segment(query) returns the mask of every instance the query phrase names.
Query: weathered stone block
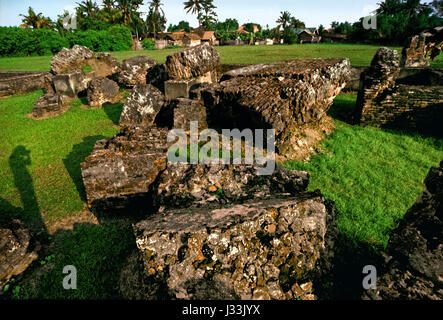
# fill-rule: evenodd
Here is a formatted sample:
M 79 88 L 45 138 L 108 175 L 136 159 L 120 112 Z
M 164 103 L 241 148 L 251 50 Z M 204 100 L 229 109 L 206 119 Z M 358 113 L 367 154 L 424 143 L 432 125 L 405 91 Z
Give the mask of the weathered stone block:
M 165 97 L 158 89 L 151 85 L 137 85 L 133 90 L 131 94 L 127 99 L 124 105 L 120 120 L 120 125 L 135 124 L 153 124 L 158 114 L 165 104 Z
M 60 95 L 64 99 L 68 100 L 69 99 L 76 99 L 79 92 L 86 90 L 91 79 L 90 80 L 82 70 L 76 69 L 64 74 L 59 74 L 54 77 L 53 81 L 56 93 Z
M 233 70 L 224 74 L 219 84 L 205 85 L 192 94 L 201 97 L 207 109 L 209 127 L 249 129 L 274 129 L 276 134 L 276 144 L 278 151 L 286 141 L 291 140 L 290 135 L 299 127 L 306 124 L 319 122 L 325 115 L 336 97 L 346 85 L 350 72 L 350 62 L 346 59 L 316 59 L 314 60 L 296 60 L 267 64 L 255 65 Z
M 90 82 L 87 91 L 87 96 L 88 102 L 91 107 L 101 108 L 105 103 L 116 103 L 120 100 L 119 93 L 119 87 L 117 83 L 109 79 L 105 78 L 96 78 Z
M 167 57 L 166 64 L 166 68 L 170 79 L 176 80 L 180 80 L 200 77 L 205 75 L 220 68 L 220 57 L 217 51 L 207 43 L 205 44 L 193 47 L 174 54 Z
M 121 133 L 108 140 L 104 140 L 97 142 L 92 153 L 82 164 L 82 175 L 89 205 L 98 211 L 107 210 L 111 212 L 127 209 L 127 213 L 133 213 L 137 210 L 149 211 L 151 208 L 146 200 L 146 195 L 150 190 L 150 186 L 156 179 L 159 173 L 166 168 L 166 159 L 168 146 L 167 139 L 168 130 L 148 126 L 124 127 Z
M 164 294 L 174 299 L 238 299 L 249 300 L 253 299 L 276 300 L 299 299 L 314 299 L 312 292 L 312 281 L 328 269 L 320 262 L 332 253 L 332 243 L 328 241 L 328 225 L 332 225 L 333 216 L 322 196 L 318 194 L 305 194 L 298 197 L 271 198 L 267 200 L 250 202 L 223 208 L 199 208 L 191 211 L 187 210 L 173 211 L 154 216 L 135 225 L 134 230 L 137 245 L 143 254 L 145 282 L 162 285 L 163 292 L 149 292 L 150 298 L 165 298 Z M 215 292 L 212 287 L 221 288 Z
M 37 252 L 39 249 L 39 245 L 30 233 L 19 220 L 14 220 L 6 226 L 0 226 L 0 291 L 8 283 L 11 278 L 19 275 L 25 271 L 38 256 Z
M 179 208 L 197 206 L 231 204 L 253 199 L 266 199 L 275 194 L 285 193 L 295 195 L 306 190 L 309 183 L 309 172 L 296 171 L 277 166 L 272 175 L 257 176 L 257 165 L 230 165 L 218 164 L 207 165 L 201 164 L 193 165 L 178 163 L 168 163 L 166 169 L 161 173 L 152 189 L 155 206 L 169 208 Z
M 59 53 L 54 56 L 51 62 L 51 70 L 53 74 L 62 74 L 74 69 L 78 69 L 86 65 L 87 60 L 95 58 L 95 55 L 93 51 L 83 46 L 76 45 L 71 49 L 63 48 Z
M 181 98 L 178 98 L 174 110 L 174 129 L 182 129 L 186 131 L 190 131 L 190 123 L 193 121 L 197 121 L 199 126 L 200 131 L 208 128 L 206 120 L 206 109 L 204 105 L 200 101 Z
M 44 118 L 57 115 L 62 112 L 62 107 L 63 103 L 61 98 L 59 94 L 52 94 L 48 93 L 40 97 L 35 104 L 32 113 L 35 118 Z
M 187 80 L 170 80 L 166 81 L 164 85 L 165 87 L 165 95 L 167 99 L 188 98 L 189 98 L 189 94 L 192 87 L 199 83 L 198 82 L 197 79 L 191 79 Z
M 149 69 L 157 65 L 156 61 L 148 57 L 144 56 L 138 56 L 123 61 L 122 68 L 118 79 L 119 83 L 127 87 L 133 87 L 140 84 L 147 84 L 147 76 Z

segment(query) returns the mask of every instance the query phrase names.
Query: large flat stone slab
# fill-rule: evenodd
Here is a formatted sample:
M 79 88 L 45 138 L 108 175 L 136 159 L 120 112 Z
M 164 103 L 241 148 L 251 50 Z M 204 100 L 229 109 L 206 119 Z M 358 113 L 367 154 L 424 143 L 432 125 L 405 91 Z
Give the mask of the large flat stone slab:
M 135 225 L 134 230 L 137 245 L 143 257 L 145 282 L 153 284 L 149 288 L 161 288 L 145 294 L 152 299 L 186 299 L 211 300 L 216 299 L 243 300 L 260 299 L 269 300 L 316 299 L 312 292 L 312 281 L 327 270 L 326 264 L 322 262 L 328 260 L 332 251 L 330 239 L 333 214 L 320 194 L 306 194 L 296 197 L 284 197 L 246 203 L 214 209 L 205 208 L 173 211 L 154 216 Z

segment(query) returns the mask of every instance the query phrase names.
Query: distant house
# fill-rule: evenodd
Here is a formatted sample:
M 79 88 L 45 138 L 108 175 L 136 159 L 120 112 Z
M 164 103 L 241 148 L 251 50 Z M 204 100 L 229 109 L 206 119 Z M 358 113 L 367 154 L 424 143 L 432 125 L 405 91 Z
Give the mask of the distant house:
M 217 41 L 217 39 L 215 35 L 215 31 L 204 31 L 201 35 L 200 33 L 201 38 L 201 42 L 204 43 L 208 43 L 212 45 L 215 45 Z
M 299 42 L 302 44 L 305 43 L 319 43 L 321 40 L 321 36 L 319 36 L 318 32 L 316 29 L 313 31 L 310 30 L 312 29 L 304 29 L 298 33 Z
M 168 40 L 168 44 L 171 45 L 180 46 L 180 47 L 184 46 L 184 37 L 186 33 L 184 32 L 174 32 L 170 33 L 164 33 L 166 40 Z
M 201 42 L 201 38 L 198 34 L 192 33 L 186 33 L 183 37 L 183 45 L 188 47 L 192 47 L 200 45 L 202 41 Z

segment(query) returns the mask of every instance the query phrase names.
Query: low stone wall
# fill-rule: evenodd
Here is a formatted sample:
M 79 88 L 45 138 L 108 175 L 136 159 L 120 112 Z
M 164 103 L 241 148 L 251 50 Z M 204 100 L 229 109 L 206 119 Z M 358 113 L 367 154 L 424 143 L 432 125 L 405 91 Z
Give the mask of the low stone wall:
M 45 88 L 45 76 L 49 73 L 45 72 L 36 72 L 0 71 L 0 97 L 8 96 L 16 94 L 22 94 Z
M 394 127 L 398 128 L 424 130 L 429 132 L 433 131 L 441 134 L 441 126 L 443 119 L 443 86 L 434 86 L 432 87 L 420 86 L 398 85 L 395 91 L 388 93 L 375 104 L 368 105 L 363 111 L 361 121 L 364 125 Z
M 356 111 L 356 117 L 362 125 L 368 125 L 378 127 L 386 127 L 419 131 L 426 134 L 442 136 L 441 124 L 443 120 L 443 70 L 437 69 L 416 69 L 410 70 L 400 69 L 397 51 L 386 48 L 380 48 L 377 52 L 369 69 L 362 73 Z

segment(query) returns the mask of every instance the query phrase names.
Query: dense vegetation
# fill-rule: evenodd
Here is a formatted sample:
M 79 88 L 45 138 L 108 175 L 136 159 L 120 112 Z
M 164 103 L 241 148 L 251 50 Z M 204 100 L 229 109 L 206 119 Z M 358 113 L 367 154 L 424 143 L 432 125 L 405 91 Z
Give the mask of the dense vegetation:
M 87 47 L 96 52 L 123 51 L 131 50 L 132 40 L 130 29 L 126 27 L 117 25 L 111 27 L 107 30 L 96 30 L 78 31 L 74 33 L 68 33 L 64 36 L 55 31 L 47 29 L 33 29 L 0 27 L 0 56 L 27 56 L 50 55 L 55 54 L 65 47 L 70 48 L 76 44 Z
M 441 0 L 435 0 L 427 4 L 422 3 L 420 0 L 385 0 L 379 4 L 379 8 L 373 13 L 376 15 L 377 26 L 375 30 L 365 30 L 363 23 L 363 18 L 352 24 L 348 22 L 339 23 L 334 21 L 331 26 L 336 33 L 347 35 L 350 41 L 359 42 L 365 42 L 391 44 L 397 44 L 401 45 L 411 36 L 416 34 L 425 29 L 432 28 L 443 25 L 442 10 L 443 6 Z

